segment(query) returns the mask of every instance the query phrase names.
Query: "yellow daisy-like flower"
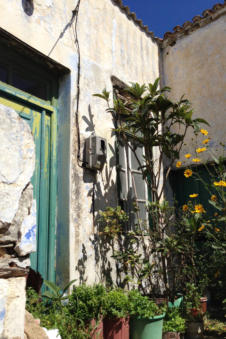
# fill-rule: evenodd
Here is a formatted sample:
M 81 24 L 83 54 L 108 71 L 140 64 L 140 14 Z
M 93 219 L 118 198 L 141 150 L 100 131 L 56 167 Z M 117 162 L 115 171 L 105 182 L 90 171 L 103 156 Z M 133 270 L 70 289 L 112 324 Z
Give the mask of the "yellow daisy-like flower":
M 222 181 L 216 182 L 214 182 L 215 187 L 216 186 L 219 186 L 226 187 L 226 181 L 220 180 Z
M 198 158 L 193 158 L 192 161 L 196 163 L 200 162 L 201 160 Z
M 203 135 L 207 136 L 208 135 L 208 131 L 204 129 L 200 129 L 200 131 Z
M 176 166 L 177 168 L 181 167 L 182 163 L 181 161 L 177 161 Z
M 192 170 L 188 169 L 187 168 L 184 172 L 184 176 L 187 178 L 188 178 L 193 175 L 191 174 L 193 173 Z
M 184 204 L 182 207 L 182 210 L 185 212 L 189 210 L 189 209 L 188 205 Z
M 205 227 L 206 226 L 202 224 L 199 228 L 198 230 L 199 232 L 203 230 Z
M 217 196 L 216 195 L 212 195 L 210 199 L 212 201 L 217 201 Z
M 192 210 L 192 213 L 205 213 L 206 212 L 202 204 L 198 204 L 193 207 L 195 208 L 193 212 Z
M 208 138 L 202 141 L 202 142 L 204 145 L 209 143 L 210 139 Z
M 216 227 L 215 226 L 215 231 L 218 232 L 220 232 L 220 229 Z
M 188 152 L 186 155 L 185 153 L 185 158 L 189 159 L 191 156 L 190 152 L 189 154 Z
M 193 193 L 195 194 L 190 194 L 189 197 L 191 198 L 195 198 L 199 195 L 197 194 Z
M 206 147 L 202 147 L 204 148 L 198 148 L 196 149 L 196 153 L 200 153 L 206 151 Z

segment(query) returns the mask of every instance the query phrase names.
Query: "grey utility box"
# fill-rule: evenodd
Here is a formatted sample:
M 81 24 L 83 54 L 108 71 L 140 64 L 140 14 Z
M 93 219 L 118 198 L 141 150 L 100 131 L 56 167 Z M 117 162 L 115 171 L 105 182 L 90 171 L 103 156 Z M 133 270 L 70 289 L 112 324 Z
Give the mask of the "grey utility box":
M 103 167 L 106 161 L 107 155 L 107 146 L 106 139 L 93 135 L 90 136 L 90 137 L 86 139 L 85 144 L 85 167 L 86 167 L 93 170 L 102 170 Z

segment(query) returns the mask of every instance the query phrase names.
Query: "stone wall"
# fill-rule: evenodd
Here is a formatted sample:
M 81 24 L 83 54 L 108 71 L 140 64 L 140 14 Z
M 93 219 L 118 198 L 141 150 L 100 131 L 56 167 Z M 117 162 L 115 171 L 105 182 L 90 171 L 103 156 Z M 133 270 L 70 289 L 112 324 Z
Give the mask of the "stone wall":
M 0 213 L 0 337 L 6 339 L 23 338 L 25 307 L 25 282 L 28 271 L 30 265 L 29 254 L 36 250 L 36 217 L 35 202 L 33 199 L 33 188 L 30 182 L 33 173 L 35 161 L 35 146 L 29 125 L 20 117 L 17 112 L 10 108 L 0 105 Z

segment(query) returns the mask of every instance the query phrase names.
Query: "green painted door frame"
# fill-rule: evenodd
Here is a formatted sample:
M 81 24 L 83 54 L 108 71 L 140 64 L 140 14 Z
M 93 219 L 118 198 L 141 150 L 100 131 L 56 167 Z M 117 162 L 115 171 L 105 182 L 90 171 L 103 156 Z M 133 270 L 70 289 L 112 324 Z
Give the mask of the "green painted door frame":
M 37 219 L 38 223 L 37 234 L 37 252 L 31 255 L 32 268 L 40 272 L 44 279 L 55 281 L 55 257 L 56 247 L 55 243 L 56 223 L 57 184 L 57 154 L 56 150 L 57 144 L 57 109 L 46 101 L 33 96 L 18 89 L 4 83 L 0 81 L 0 103 L 7 106 L 11 107 L 16 110 L 21 117 L 27 121 L 30 126 L 34 139 L 36 147 L 36 156 L 35 171 L 32 180 L 34 188 L 34 195 L 37 205 Z

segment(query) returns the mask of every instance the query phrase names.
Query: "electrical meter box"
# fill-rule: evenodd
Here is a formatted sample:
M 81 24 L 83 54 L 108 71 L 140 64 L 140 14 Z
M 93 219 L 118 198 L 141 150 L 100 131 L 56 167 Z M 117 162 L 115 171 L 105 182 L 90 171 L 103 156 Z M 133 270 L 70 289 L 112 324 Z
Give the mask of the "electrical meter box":
M 106 161 L 107 155 L 107 146 L 106 139 L 93 135 L 90 136 L 90 137 L 86 139 L 85 144 L 85 167 L 86 167 L 93 170 L 102 170 L 103 167 Z

